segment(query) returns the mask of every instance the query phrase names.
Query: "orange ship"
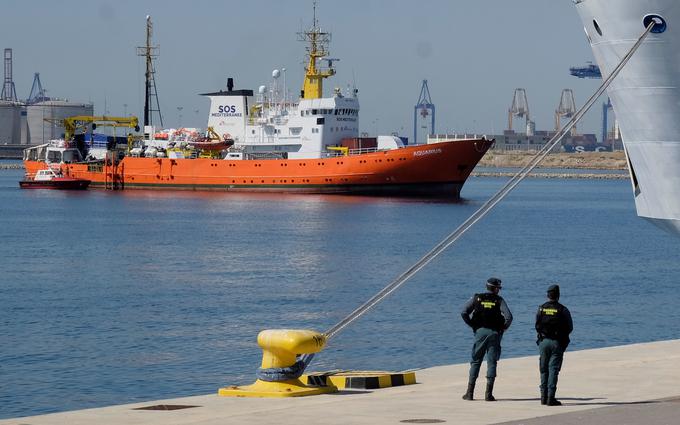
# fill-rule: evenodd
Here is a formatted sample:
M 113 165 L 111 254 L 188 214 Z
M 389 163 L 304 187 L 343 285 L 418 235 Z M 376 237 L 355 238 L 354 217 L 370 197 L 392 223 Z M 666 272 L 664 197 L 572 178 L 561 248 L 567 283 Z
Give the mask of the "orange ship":
M 121 160 L 107 160 L 102 162 L 86 163 L 79 162 L 61 163 L 60 169 L 64 175 L 91 181 L 90 188 L 127 189 L 163 189 L 284 192 L 413 195 L 458 197 L 461 189 L 470 173 L 493 142 L 483 139 L 453 141 L 360 154 L 318 159 L 215 160 L 207 158 L 185 159 L 125 157 Z M 24 162 L 28 174 L 35 174 L 49 165 L 43 160 L 32 160 L 28 157 Z M 61 148 L 67 151 L 74 148 Z
M 145 122 L 144 131 L 148 139 L 134 141 L 131 135 L 124 144 L 109 143 L 98 153 L 76 137 L 26 149 L 24 153 L 26 172 L 33 175 L 40 169 L 57 168 L 66 176 L 92 181 L 89 187 L 119 190 L 130 189 L 158 189 L 330 193 L 381 195 L 443 196 L 457 198 L 466 179 L 493 142 L 483 138 L 444 140 L 428 140 L 429 144 L 407 145 L 404 139 L 394 136 L 359 137 L 359 103 L 356 88 L 346 92 L 335 89 L 332 97 L 323 98 L 323 80 L 335 74 L 333 59 L 327 59 L 330 34 L 320 30 L 315 16 L 313 26 L 299 36 L 308 43 L 306 73 L 299 100 L 289 100 L 284 76 L 282 85 L 278 82 L 283 71 L 273 70 L 271 85 L 260 87 L 256 95 L 250 90 L 234 90 L 232 78 L 228 78 L 227 89 L 205 94 L 211 101 L 207 133 L 197 141 L 155 139 L 156 130 Z M 221 151 L 212 148 L 220 144 L 225 148 Z M 328 62 L 324 68 L 319 64 L 322 59 Z

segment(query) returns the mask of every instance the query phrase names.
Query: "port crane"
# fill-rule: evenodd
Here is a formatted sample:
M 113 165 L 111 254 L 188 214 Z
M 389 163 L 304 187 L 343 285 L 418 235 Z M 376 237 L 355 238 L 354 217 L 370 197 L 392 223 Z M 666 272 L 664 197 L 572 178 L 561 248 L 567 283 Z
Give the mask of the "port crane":
M 562 92 L 559 105 L 555 112 L 555 131 L 558 131 L 560 128 L 562 118 L 572 118 L 576 112 L 576 106 L 573 91 L 570 89 L 564 89 Z M 576 134 L 576 125 L 574 125 L 571 130 L 571 134 L 572 136 Z
M 45 101 L 52 100 L 46 95 L 46 91 L 42 86 L 40 78 L 40 75 L 37 71 L 34 75 L 34 79 L 30 93 L 26 103 L 30 105 Z
M 435 134 L 435 106 L 432 102 L 427 80 L 425 78 L 422 82 L 420 94 L 417 103 L 414 108 L 414 133 L 413 144 L 417 144 L 418 124 L 418 114 L 425 120 L 430 116 L 430 126 L 428 134 L 429 135 Z
M 530 119 L 528 101 L 525 88 L 517 88 L 514 93 L 512 103 L 510 108 L 508 112 L 508 131 L 513 131 L 513 120 L 515 117 L 520 118 L 525 118 L 527 130 L 530 126 L 531 121 Z

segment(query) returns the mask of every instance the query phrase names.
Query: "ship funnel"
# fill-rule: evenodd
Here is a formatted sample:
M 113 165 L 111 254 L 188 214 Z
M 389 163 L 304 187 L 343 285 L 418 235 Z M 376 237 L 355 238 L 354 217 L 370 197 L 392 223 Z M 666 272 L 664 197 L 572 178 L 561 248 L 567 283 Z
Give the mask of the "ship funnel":
M 208 127 L 212 127 L 214 131 L 224 138 L 230 138 L 236 141 L 237 143 L 244 140 L 245 134 L 246 118 L 249 112 L 248 105 L 252 103 L 253 91 L 244 89 L 233 90 L 233 78 L 227 78 L 227 92 L 222 89 L 216 92 L 202 94 L 209 97 L 211 103 L 208 121 Z

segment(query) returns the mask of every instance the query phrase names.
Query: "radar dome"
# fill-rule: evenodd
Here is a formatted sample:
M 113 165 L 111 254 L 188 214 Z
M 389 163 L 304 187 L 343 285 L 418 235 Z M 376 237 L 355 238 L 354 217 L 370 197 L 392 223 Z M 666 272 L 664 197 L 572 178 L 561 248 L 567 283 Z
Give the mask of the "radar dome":
M 279 78 L 280 74 L 280 71 L 278 69 L 274 69 L 272 72 L 272 77 L 275 79 Z
M 258 93 L 260 94 L 264 94 L 266 91 L 266 87 L 265 85 L 261 85 L 260 87 L 259 85 Z

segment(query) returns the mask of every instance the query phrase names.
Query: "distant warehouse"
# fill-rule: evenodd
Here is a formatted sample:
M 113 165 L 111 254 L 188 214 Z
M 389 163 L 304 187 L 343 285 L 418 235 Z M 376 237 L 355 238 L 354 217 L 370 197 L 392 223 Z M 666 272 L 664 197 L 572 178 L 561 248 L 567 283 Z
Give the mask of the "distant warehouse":
M 93 115 L 93 103 L 82 103 L 47 97 L 40 81 L 39 73 L 35 74 L 30 94 L 26 101 L 18 101 L 12 75 L 12 49 L 4 49 L 4 68 L 5 72 L 0 99 L 0 145 L 38 145 L 63 136 L 64 129 L 60 122 L 66 117 L 78 115 Z
M 28 136 L 27 134 L 27 139 L 31 145 L 36 145 L 48 142 L 50 140 L 62 137 L 64 129 L 60 123 L 63 119 L 71 116 L 82 115 L 93 116 L 93 105 L 89 103 L 81 103 L 71 102 L 64 100 L 47 100 L 25 106 Z
M 22 104 L 17 102 L 5 100 L 0 100 L 0 145 L 13 144 L 21 144 L 21 116 L 23 108 Z

